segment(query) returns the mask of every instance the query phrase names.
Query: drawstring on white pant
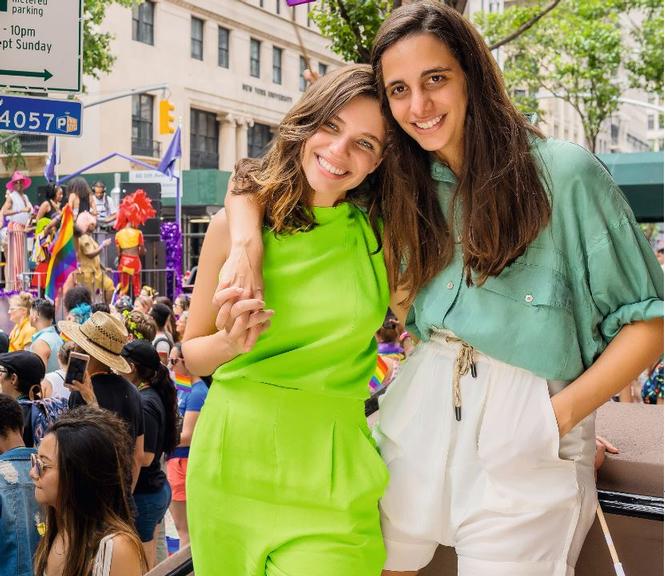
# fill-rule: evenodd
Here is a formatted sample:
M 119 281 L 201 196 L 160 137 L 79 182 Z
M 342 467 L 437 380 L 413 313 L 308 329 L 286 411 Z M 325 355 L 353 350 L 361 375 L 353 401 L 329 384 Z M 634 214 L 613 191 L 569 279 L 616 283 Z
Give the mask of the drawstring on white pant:
M 458 343 L 461 345 L 455 361 L 455 369 L 453 373 L 452 384 L 452 392 L 453 404 L 456 420 L 461 422 L 461 410 L 462 404 L 460 384 L 461 377 L 465 375 L 470 371 L 473 378 L 477 377 L 476 367 L 474 359 L 474 348 L 464 341 L 453 336 L 446 335 L 445 339 L 447 343 Z

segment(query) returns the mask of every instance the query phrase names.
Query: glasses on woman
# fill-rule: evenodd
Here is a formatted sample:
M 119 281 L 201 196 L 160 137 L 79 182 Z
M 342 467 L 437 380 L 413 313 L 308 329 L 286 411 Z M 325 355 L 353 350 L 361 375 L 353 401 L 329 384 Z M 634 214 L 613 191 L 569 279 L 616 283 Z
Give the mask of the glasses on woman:
M 37 454 L 33 453 L 31 455 L 31 467 L 35 470 L 38 477 L 41 478 L 46 470 L 50 468 L 54 468 L 54 466 L 45 464 Z
M 175 358 L 173 358 L 169 357 L 167 366 L 171 367 L 175 367 L 182 359 L 181 357 Z

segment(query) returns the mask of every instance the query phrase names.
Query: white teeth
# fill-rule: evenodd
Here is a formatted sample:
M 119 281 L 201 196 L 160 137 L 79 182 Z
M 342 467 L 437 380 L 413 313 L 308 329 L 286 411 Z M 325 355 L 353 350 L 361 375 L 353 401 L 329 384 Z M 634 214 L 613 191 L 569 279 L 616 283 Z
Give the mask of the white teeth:
M 442 118 L 443 117 L 442 115 L 432 119 L 432 120 L 426 123 L 421 123 L 415 122 L 416 126 L 421 129 L 428 129 L 432 127 L 438 123 Z
M 343 175 L 347 172 L 335 167 L 324 159 L 322 156 L 317 156 L 320 165 L 327 171 L 334 175 Z

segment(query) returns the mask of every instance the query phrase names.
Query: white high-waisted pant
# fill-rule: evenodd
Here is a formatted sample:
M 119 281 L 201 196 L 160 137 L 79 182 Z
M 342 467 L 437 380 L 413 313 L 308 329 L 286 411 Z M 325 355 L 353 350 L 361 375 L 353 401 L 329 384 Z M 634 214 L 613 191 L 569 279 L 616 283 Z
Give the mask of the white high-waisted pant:
M 383 533 L 388 555 L 385 569 L 397 571 L 417 570 L 429 564 L 439 543 L 457 548 L 459 576 L 572 576 L 579 552 L 594 518 L 597 501 L 593 466 L 595 450 L 595 414 L 590 415 L 561 439 L 549 396 L 563 388 L 566 382 L 547 381 L 527 371 L 505 364 L 474 351 L 476 378 L 470 372 L 460 378 L 461 420 L 457 422 L 453 408 L 452 381 L 462 343 L 447 340 L 451 333 L 436 331 L 429 342 L 420 344 L 381 400 L 379 425 L 374 433 L 390 472 L 390 483 L 381 504 Z

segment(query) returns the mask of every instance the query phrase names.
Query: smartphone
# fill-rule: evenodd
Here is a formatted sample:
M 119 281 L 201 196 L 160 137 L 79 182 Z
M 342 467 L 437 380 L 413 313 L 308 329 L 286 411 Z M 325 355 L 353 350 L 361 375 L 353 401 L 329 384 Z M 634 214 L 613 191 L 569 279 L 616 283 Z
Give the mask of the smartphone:
M 64 385 L 68 387 L 72 384 L 74 380 L 79 382 L 83 382 L 84 377 L 90 357 L 89 355 L 76 352 L 71 352 L 69 358 L 65 376 Z

